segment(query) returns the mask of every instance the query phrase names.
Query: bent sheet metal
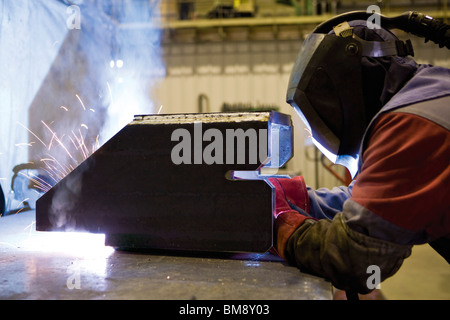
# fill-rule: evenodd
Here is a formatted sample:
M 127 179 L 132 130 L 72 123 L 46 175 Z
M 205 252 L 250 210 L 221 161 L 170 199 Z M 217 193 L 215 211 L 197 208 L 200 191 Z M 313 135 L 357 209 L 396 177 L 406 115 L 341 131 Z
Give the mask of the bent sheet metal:
M 36 206 L 36 231 L 85 231 L 105 234 L 106 245 L 122 248 L 154 249 L 223 252 L 265 252 L 272 247 L 272 211 L 274 205 L 272 187 L 265 181 L 269 174 L 273 174 L 292 157 L 292 126 L 290 116 L 276 112 L 246 112 L 234 113 L 139 115 L 38 200 Z M 265 170 L 270 173 L 261 174 Z

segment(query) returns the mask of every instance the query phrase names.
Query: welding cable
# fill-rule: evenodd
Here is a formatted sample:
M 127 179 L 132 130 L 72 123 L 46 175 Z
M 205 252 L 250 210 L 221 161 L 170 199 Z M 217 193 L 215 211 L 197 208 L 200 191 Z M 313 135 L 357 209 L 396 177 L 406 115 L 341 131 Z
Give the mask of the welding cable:
M 440 48 L 445 47 L 450 49 L 450 26 L 442 21 L 433 18 L 427 15 L 414 11 L 408 11 L 394 17 L 388 17 L 378 13 L 371 13 L 364 11 L 353 11 L 351 12 L 341 14 L 320 24 L 314 29 L 313 33 L 328 33 L 335 26 L 345 21 L 360 20 L 366 20 L 374 16 L 379 16 L 381 25 L 386 29 L 399 29 L 425 39 L 425 43 L 430 40 L 439 45 Z
M 347 290 L 345 291 L 347 299 L 348 300 L 352 300 L 354 301 L 359 300 L 359 297 L 357 292 L 352 290 Z

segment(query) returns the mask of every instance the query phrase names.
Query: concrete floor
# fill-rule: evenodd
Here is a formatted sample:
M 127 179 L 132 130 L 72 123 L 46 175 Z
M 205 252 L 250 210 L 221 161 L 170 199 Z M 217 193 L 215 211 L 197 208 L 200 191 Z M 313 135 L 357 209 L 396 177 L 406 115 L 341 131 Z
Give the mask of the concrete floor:
M 422 245 L 413 247 L 412 255 L 406 260 L 400 270 L 392 277 L 384 281 L 381 285 L 381 290 L 387 299 L 410 300 L 450 300 L 450 266 L 443 258 L 428 245 Z
M 103 246 L 103 237 L 99 235 L 89 235 L 49 233 L 36 232 L 34 228 L 35 212 L 30 211 L 0 218 L 0 299 L 204 299 L 278 299 L 282 300 L 299 299 L 331 299 L 333 291 L 331 285 L 322 279 L 301 273 L 296 268 L 287 266 L 278 259 L 270 255 L 192 256 L 155 253 L 150 254 L 115 251 L 111 248 Z M 450 269 L 448 263 L 427 245 L 413 247 L 413 255 L 407 259 L 399 272 L 381 284 L 381 292 L 386 299 L 417 299 L 450 300 Z
M 0 218 L 0 299 L 156 299 L 161 300 L 194 299 L 203 300 L 207 299 L 228 300 L 234 299 L 277 300 L 314 299 L 332 299 L 332 285 L 320 278 L 301 273 L 297 268 L 288 266 L 273 255 L 241 254 L 214 256 L 208 255 L 196 256 L 153 253 L 154 254 L 117 251 L 103 245 L 104 237 L 101 235 L 64 233 L 44 232 L 36 232 L 34 226 L 35 213 L 30 211 Z
M 421 245 L 413 247 L 412 255 L 404 261 L 403 265 L 395 275 L 381 283 L 381 288 L 368 295 L 360 296 L 360 299 L 371 300 L 381 299 L 394 300 L 450 300 L 450 269 L 448 263 L 428 245 Z M 345 298 L 345 292 L 337 291 L 335 295 L 335 299 L 340 300 Z

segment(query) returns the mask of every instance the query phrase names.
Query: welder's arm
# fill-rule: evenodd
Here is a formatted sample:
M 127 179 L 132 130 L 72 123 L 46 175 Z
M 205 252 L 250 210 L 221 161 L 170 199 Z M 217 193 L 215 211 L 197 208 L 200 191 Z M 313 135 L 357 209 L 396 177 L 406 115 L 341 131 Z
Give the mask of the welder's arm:
M 294 265 L 298 266 L 300 270 L 320 276 L 330 280 L 335 287 L 345 290 L 355 290 L 361 293 L 370 292 L 373 287 L 368 287 L 367 282 L 372 273 L 368 271 L 368 267 L 372 265 L 378 266 L 380 271 L 380 282 L 392 275 L 398 270 L 402 263 L 411 253 L 411 245 L 400 245 L 377 239 L 364 235 L 349 228 L 343 213 L 339 213 L 331 220 L 326 219 L 316 220 L 305 220 L 292 234 L 286 242 L 284 254 L 287 261 Z
M 331 189 L 325 188 L 314 189 L 307 186 L 307 190 L 309 198 L 309 209 L 310 207 L 309 215 L 317 219 L 331 219 L 338 213 L 342 211 L 343 206 L 344 202 L 352 196 L 352 190 L 354 182 L 353 182 L 348 186 L 343 186 L 335 187 Z
M 291 179 L 269 179 L 276 191 L 276 209 L 274 213 L 274 231 L 275 239 L 274 244 L 275 250 L 283 259 L 305 271 L 331 280 L 334 286 L 341 289 L 357 291 L 361 293 L 369 292 L 374 287 L 367 287 L 368 276 L 372 276 L 367 273 L 369 265 L 377 265 L 380 269 L 380 282 L 395 273 L 402 263 L 403 259 L 410 255 L 411 247 L 399 245 L 370 237 L 353 230 L 348 226 L 344 213 L 349 217 L 360 217 L 362 213 L 369 213 L 361 206 L 349 199 L 343 205 L 339 205 L 344 211 L 334 215 L 333 219 L 319 219 L 311 217 L 311 194 L 307 192 L 307 188 L 302 177 L 295 177 Z M 351 218 L 351 223 L 355 224 L 355 219 Z M 380 221 L 373 221 L 378 225 Z

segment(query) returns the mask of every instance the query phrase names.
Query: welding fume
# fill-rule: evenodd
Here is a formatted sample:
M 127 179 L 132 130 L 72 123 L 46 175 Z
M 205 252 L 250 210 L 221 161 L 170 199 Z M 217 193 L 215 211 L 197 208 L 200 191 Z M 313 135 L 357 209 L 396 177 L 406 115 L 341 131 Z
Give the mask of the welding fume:
M 4 216 L 36 208 L 36 199 L 50 189 L 87 158 L 133 118 L 135 114 L 154 113 L 156 101 L 149 96 L 148 90 L 164 77 L 164 65 L 161 54 L 158 1 L 141 1 L 131 2 L 94 0 L 80 1 L 53 0 L 49 1 L 6 1 L 2 15 L 1 46 L 5 48 L 3 64 L 5 89 L 0 92 L 4 105 L 2 109 L 2 134 L 5 138 L 0 147 L 0 179 L 4 193 L 4 205 L 0 213 Z M 146 22 L 146 28 L 125 28 L 126 25 Z

